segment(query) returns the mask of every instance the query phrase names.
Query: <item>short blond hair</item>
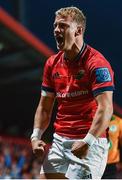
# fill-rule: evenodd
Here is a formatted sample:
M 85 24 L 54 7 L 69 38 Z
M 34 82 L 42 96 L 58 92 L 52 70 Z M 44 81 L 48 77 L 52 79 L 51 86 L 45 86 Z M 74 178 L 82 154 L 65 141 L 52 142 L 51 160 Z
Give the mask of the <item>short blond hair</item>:
M 57 16 L 61 16 L 64 17 L 71 16 L 72 17 L 74 21 L 76 21 L 77 24 L 82 26 L 83 30 L 83 34 L 85 32 L 86 26 L 86 18 L 82 11 L 76 7 L 72 6 L 70 7 L 65 7 L 60 9 L 55 12 L 56 17 Z

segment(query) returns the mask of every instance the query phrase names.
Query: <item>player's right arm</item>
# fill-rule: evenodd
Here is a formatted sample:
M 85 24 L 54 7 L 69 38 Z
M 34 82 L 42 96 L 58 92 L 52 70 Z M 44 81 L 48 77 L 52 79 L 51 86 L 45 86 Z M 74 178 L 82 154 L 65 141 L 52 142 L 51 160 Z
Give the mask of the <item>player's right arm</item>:
M 39 155 L 41 155 L 44 150 L 45 143 L 41 140 L 41 137 L 44 132 L 47 128 L 50 122 L 51 116 L 52 111 L 55 97 L 55 90 L 53 85 L 52 72 L 52 65 L 54 61 L 53 57 L 51 56 L 46 62 L 46 63 L 44 67 L 43 77 L 41 89 L 41 97 L 36 111 L 34 119 L 34 123 L 33 132 L 31 136 L 32 147 L 34 154 Z
M 52 111 L 54 102 L 54 97 L 51 93 L 45 92 L 43 92 L 41 96 L 40 101 L 37 108 L 35 115 L 34 121 L 33 134 L 31 136 L 32 149 L 35 155 L 40 156 L 42 156 L 44 151 L 44 146 L 46 145 L 41 139 L 41 137 L 43 133 L 47 128 L 50 122 L 51 116 Z M 43 97 L 43 93 L 45 94 Z

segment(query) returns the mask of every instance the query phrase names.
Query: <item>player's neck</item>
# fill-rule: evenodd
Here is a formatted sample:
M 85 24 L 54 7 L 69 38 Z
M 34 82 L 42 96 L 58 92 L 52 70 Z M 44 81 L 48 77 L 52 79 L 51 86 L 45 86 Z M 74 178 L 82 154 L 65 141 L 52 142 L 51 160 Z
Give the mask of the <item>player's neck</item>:
M 81 50 L 83 46 L 83 42 L 84 44 L 83 40 L 82 42 L 74 44 L 71 49 L 72 50 L 65 51 L 64 55 L 66 60 L 71 61 L 73 61 L 77 56 Z

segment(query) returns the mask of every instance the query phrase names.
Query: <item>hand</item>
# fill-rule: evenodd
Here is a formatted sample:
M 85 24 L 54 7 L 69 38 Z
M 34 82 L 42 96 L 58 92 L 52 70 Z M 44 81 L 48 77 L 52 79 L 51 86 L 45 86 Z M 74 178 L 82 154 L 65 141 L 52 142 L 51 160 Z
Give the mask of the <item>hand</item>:
M 39 157 L 39 158 L 44 156 L 45 146 L 46 144 L 41 140 L 35 140 L 31 141 L 33 153 L 38 157 Z
M 72 146 L 71 152 L 77 157 L 81 159 L 86 157 L 88 153 L 89 145 L 83 141 L 78 141 L 80 142 L 76 141 L 78 142 L 74 142 Z

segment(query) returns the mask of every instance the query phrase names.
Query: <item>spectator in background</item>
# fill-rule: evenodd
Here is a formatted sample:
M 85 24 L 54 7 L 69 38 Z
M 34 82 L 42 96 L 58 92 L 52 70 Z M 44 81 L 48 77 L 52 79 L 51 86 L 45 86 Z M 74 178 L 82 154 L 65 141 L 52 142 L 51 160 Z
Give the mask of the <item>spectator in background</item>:
M 15 138 L 8 138 L 8 139 L 0 137 L 1 138 L 0 141 L 0 179 L 22 179 L 20 178 L 27 179 L 37 179 L 39 176 L 39 172 L 40 162 L 37 161 L 39 160 L 33 159 L 31 147 L 29 144 L 29 142 L 25 144 L 23 141 L 23 139 L 21 140 L 20 141 L 18 137 L 18 143 L 16 142 L 15 144 L 14 139 Z M 21 143 L 19 145 L 19 141 L 23 142 Z M 34 161 L 36 165 L 34 167 Z
M 115 115 L 113 115 L 110 122 L 109 129 L 109 142 L 110 144 L 108 156 L 108 160 L 107 164 L 103 177 L 103 179 L 117 179 L 117 167 L 122 170 L 122 165 L 120 161 L 120 151 L 122 148 L 122 119 Z

